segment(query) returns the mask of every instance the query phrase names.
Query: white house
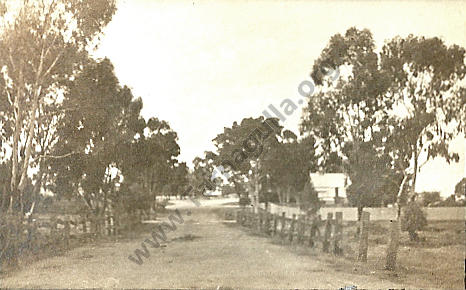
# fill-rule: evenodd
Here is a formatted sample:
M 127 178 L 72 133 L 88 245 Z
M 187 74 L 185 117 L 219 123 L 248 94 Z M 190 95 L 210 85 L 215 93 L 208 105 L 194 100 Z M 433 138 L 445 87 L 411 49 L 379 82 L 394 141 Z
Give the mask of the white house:
M 327 204 L 339 204 L 346 203 L 347 201 L 346 189 L 350 182 L 348 177 L 343 173 L 310 173 L 310 178 L 316 191 L 318 192 L 318 197 Z

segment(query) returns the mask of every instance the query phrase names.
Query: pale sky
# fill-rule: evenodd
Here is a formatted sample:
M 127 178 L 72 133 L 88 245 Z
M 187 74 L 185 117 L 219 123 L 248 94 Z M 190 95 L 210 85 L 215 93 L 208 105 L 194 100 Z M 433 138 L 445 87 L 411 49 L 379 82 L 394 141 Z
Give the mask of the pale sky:
M 177 1 L 122 0 L 118 2 L 118 10 L 112 21 L 105 30 L 97 56 L 110 58 L 114 65 L 116 73 L 122 85 L 128 85 L 137 97 L 142 97 L 144 103 L 143 116 L 147 118 L 154 116 L 167 121 L 178 134 L 181 151 L 180 159 L 190 165 L 192 160 L 207 150 L 214 150 L 212 139 L 227 126 L 246 117 L 257 117 L 271 104 L 278 108 L 282 100 L 289 98 L 293 100 L 299 99 L 298 86 L 303 80 L 309 80 L 309 73 L 313 63 L 332 36 L 337 33 L 344 34 L 349 27 L 368 28 L 372 33 L 379 49 L 384 41 L 397 35 L 405 36 L 409 34 L 440 37 L 448 44 L 456 44 L 466 47 L 466 2 L 440 1 L 412 1 L 408 3 L 400 1 L 347 1 L 343 2 L 295 1 Z M 453 147 L 461 156 L 461 162 L 448 167 L 445 162 L 437 160 L 428 164 L 422 169 L 416 191 L 429 190 L 440 190 L 444 196 L 451 194 L 456 183 L 466 174 L 465 156 L 465 140 L 462 136 L 454 141 Z M 301 107 L 284 122 L 285 127 L 297 133 L 301 112 Z

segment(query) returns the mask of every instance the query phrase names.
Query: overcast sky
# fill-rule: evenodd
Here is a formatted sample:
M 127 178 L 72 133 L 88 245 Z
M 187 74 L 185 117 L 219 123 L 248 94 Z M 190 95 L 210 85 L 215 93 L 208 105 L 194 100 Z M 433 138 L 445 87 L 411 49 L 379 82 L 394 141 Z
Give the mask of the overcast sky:
M 142 97 L 144 103 L 143 114 L 146 118 L 154 116 L 167 121 L 178 134 L 181 151 L 180 159 L 190 164 L 194 157 L 203 155 L 204 151 L 214 149 L 211 140 L 227 126 L 246 117 L 256 117 L 271 104 L 278 108 L 284 98 L 299 99 L 297 88 L 301 81 L 309 79 L 310 68 L 333 34 L 345 32 L 351 26 L 370 29 L 379 49 L 385 40 L 397 35 L 405 36 L 409 34 L 440 37 L 448 44 L 456 44 L 466 47 L 466 19 L 464 2 L 440 1 L 413 1 L 406 3 L 399 1 L 347 1 L 343 2 L 291 1 L 178 1 L 122 0 L 118 2 L 118 10 L 112 21 L 106 29 L 97 56 L 108 56 L 114 64 L 116 73 L 122 85 L 127 85 L 132 88 L 134 95 Z M 456 183 L 466 174 L 465 155 L 465 140 L 462 136 L 454 141 L 453 147 L 461 156 L 461 162 L 448 167 L 444 161 L 437 160 L 426 165 L 421 172 L 416 190 L 441 190 L 443 195 L 451 194 Z M 301 107 L 283 123 L 289 129 L 297 133 L 301 111 Z

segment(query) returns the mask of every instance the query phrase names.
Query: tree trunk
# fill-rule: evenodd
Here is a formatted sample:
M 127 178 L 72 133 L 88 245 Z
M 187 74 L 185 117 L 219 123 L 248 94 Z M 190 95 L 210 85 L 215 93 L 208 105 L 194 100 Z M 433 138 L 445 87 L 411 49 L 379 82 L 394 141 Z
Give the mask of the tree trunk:
M 8 203 L 9 193 L 9 189 L 6 187 L 8 186 L 7 183 L 3 183 L 2 186 L 0 205 L 0 212 L 4 212 L 5 208 L 8 208 L 7 203 Z
M 406 182 L 409 176 L 405 174 L 399 188 L 399 191 L 397 197 L 397 204 L 398 210 L 396 220 L 392 220 L 392 225 L 390 233 L 390 240 L 389 245 L 387 249 L 386 259 L 386 263 L 385 268 L 388 270 L 394 270 L 396 266 L 397 253 L 399 245 L 399 241 L 401 229 L 400 224 L 400 218 L 401 210 L 400 197 L 403 191 Z
M 33 213 L 35 208 L 35 204 L 39 202 L 39 196 L 42 183 L 43 175 L 45 175 L 41 172 L 39 175 L 38 180 L 37 178 L 36 183 L 34 186 L 33 191 L 32 195 L 33 193 L 32 201 L 33 199 L 32 205 L 29 211 L 29 215 L 30 217 Z M 42 168 L 41 166 L 40 168 Z
M 14 199 L 17 194 L 18 171 L 19 169 L 18 151 L 20 134 L 21 134 L 22 114 L 22 110 L 19 99 L 22 94 L 22 89 L 19 85 L 17 89 L 17 94 L 15 97 L 14 105 L 15 117 L 15 129 L 13 137 L 12 156 L 12 162 L 10 188 L 10 203 L 8 208 L 8 212 L 12 214 Z M 22 82 L 22 70 L 20 70 L 19 75 L 20 82 Z
M 392 271 L 395 270 L 397 257 L 397 254 L 399 246 L 399 241 L 401 229 L 400 226 L 400 220 L 398 217 L 396 220 L 392 220 L 391 229 L 391 233 L 390 231 L 391 238 L 387 252 L 386 260 L 386 264 L 385 268 Z
M 279 203 L 282 204 L 284 203 L 284 199 L 282 191 L 278 190 L 277 193 L 279 199 Z
M 7 252 L 11 250 L 9 254 L 9 259 L 11 264 L 16 265 L 18 261 L 19 236 L 20 232 L 19 225 L 20 223 L 16 221 L 16 217 L 13 211 L 13 207 L 16 199 L 19 197 L 18 184 L 18 176 L 19 168 L 18 151 L 20 139 L 22 119 L 22 109 L 20 105 L 19 99 L 22 94 L 21 87 L 18 87 L 17 94 L 15 97 L 14 107 L 15 113 L 15 129 L 13 137 L 12 160 L 10 187 L 10 195 L 7 213 L 6 228 L 10 230 L 10 235 L 7 235 L 6 246 L 4 250 Z M 20 70 L 20 78 L 22 78 L 22 74 Z M 0 257 L 1 260 L 5 257 Z
M 358 237 L 359 235 L 361 230 L 360 225 L 361 227 L 361 222 L 362 214 L 364 207 L 360 205 L 358 205 L 357 210 L 357 214 L 358 224 L 356 233 Z
M 286 203 L 289 204 L 290 202 L 290 190 L 288 187 L 286 190 L 286 194 L 285 192 L 286 196 Z
M 259 175 L 258 168 L 255 168 L 254 181 L 254 189 L 255 203 L 256 201 L 255 207 L 258 208 L 259 202 L 259 194 L 260 188 L 259 179 Z M 256 165 L 259 166 L 259 163 Z
M 23 161 L 23 167 L 21 168 L 22 172 L 18 186 L 21 196 L 26 184 L 27 175 L 27 171 L 29 166 L 29 160 L 31 156 L 32 150 L 32 143 L 34 135 L 34 130 L 36 119 L 36 114 L 38 107 L 38 100 L 40 93 L 40 87 L 35 93 L 34 97 L 33 106 L 31 112 L 30 120 L 28 126 L 28 135 L 24 160 Z
M 415 147 L 414 166 L 413 180 L 412 187 L 412 192 L 411 201 L 414 201 L 416 198 L 416 193 L 415 189 L 416 184 L 418 167 L 419 167 L 418 163 L 419 151 L 418 153 L 418 148 L 417 146 Z

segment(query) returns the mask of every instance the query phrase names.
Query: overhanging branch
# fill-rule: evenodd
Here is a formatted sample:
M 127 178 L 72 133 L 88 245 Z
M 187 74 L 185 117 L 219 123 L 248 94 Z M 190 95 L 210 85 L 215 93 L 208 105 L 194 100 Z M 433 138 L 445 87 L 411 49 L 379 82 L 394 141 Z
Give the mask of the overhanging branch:
M 62 155 L 41 155 L 34 158 L 34 160 L 43 159 L 49 159 L 47 158 L 54 159 L 58 159 L 65 158 L 72 155 L 77 154 L 79 154 L 79 152 L 72 152 Z

